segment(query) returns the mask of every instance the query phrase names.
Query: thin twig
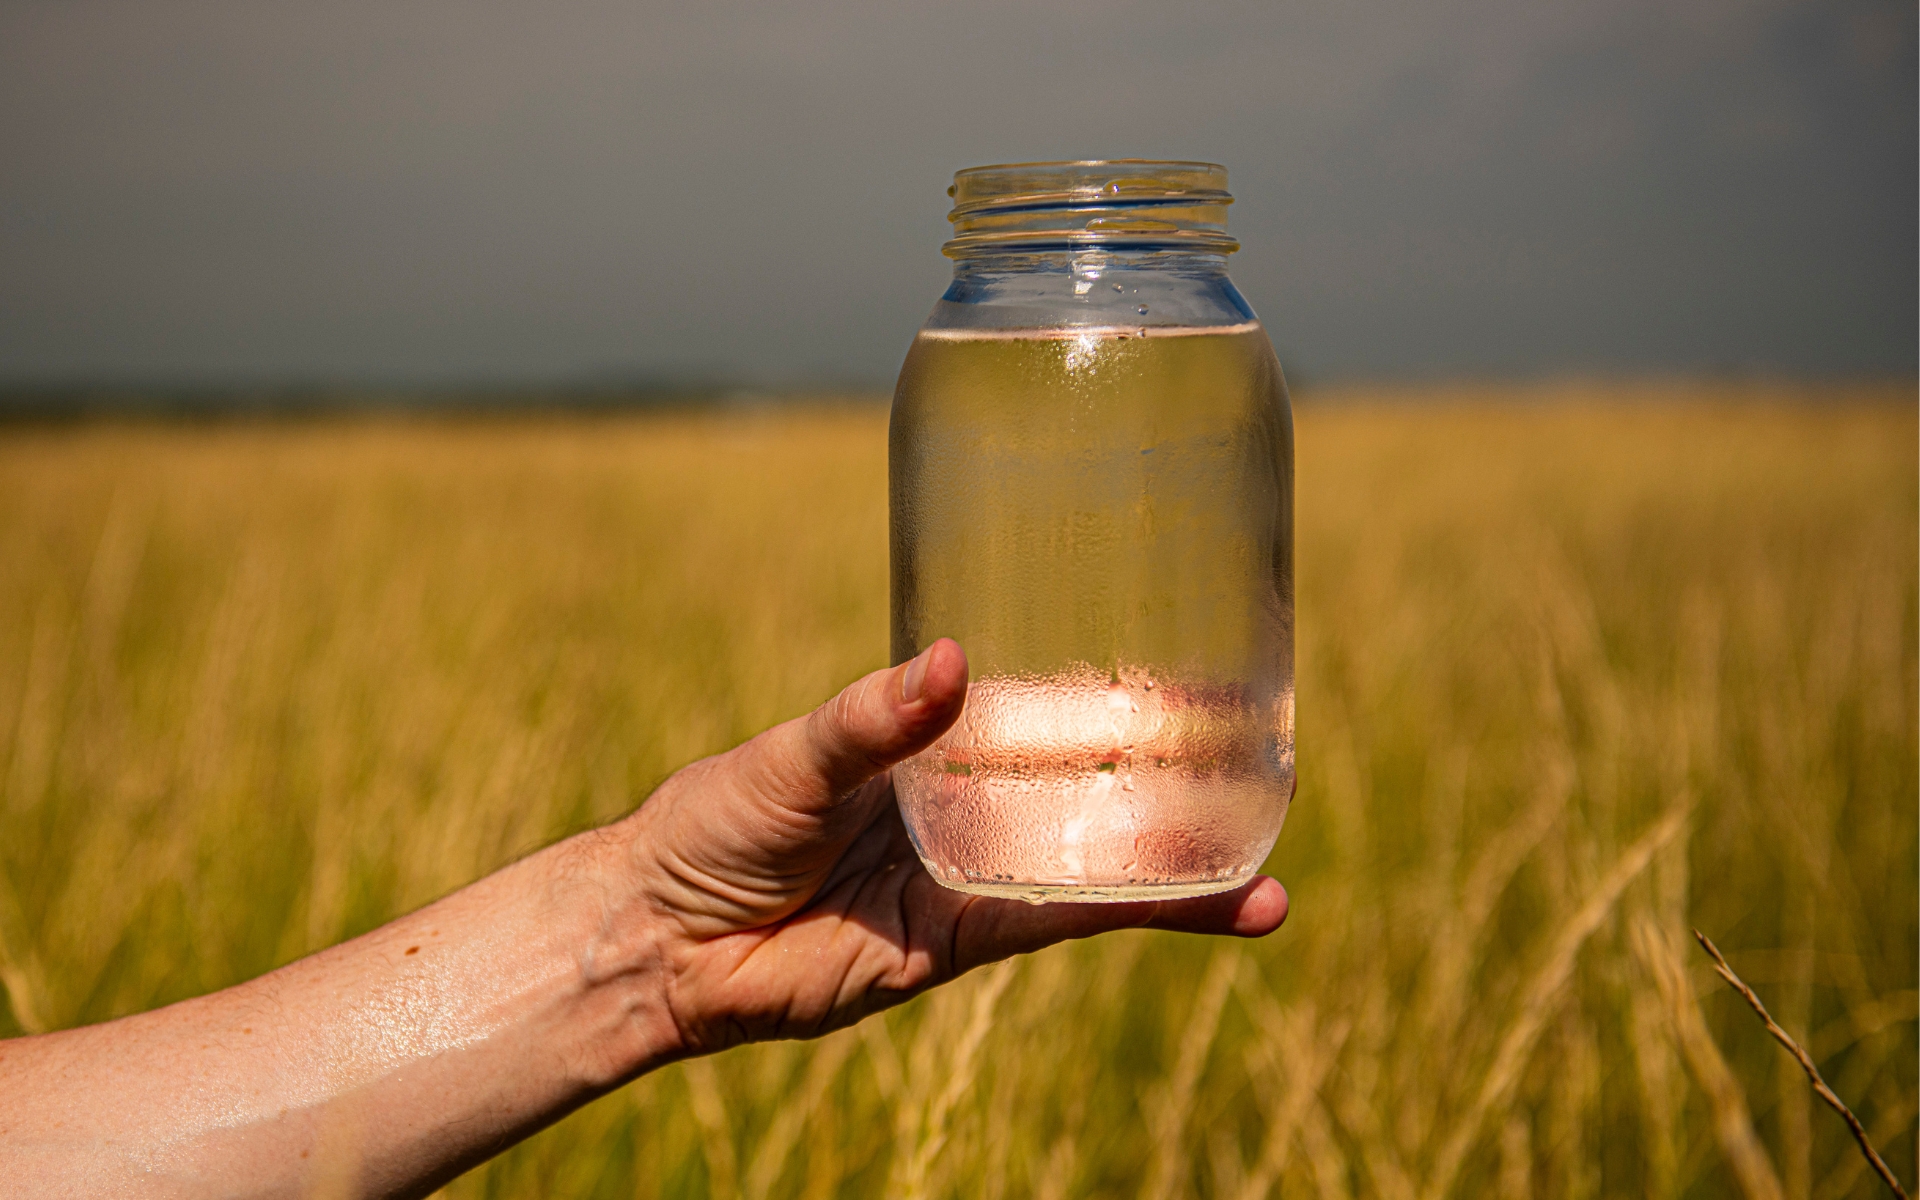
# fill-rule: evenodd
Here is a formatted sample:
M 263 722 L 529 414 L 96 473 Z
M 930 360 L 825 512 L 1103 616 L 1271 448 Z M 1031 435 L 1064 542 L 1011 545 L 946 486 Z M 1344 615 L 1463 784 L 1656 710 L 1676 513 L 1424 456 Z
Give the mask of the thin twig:
M 1693 935 L 1714 961 L 1715 969 L 1747 1002 L 1762 1020 L 1767 1031 L 1791 1053 L 1809 1077 L 1816 1093 L 1845 1120 L 1862 1152 L 1890 1189 L 1902 1200 L 1909 1200 L 1908 1193 L 1873 1146 L 1864 1126 L 1848 1107 L 1826 1083 L 1809 1055 L 1770 1015 L 1759 997 L 1734 971 L 1714 944 L 1704 933 L 1695 928 Z

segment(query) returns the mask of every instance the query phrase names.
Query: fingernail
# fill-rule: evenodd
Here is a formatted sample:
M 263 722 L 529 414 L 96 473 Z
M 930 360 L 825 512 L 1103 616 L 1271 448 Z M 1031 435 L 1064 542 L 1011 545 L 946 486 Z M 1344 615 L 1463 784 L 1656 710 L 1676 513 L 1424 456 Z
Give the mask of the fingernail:
M 932 650 L 931 645 L 908 663 L 902 678 L 902 702 L 910 703 L 916 701 L 920 696 Z

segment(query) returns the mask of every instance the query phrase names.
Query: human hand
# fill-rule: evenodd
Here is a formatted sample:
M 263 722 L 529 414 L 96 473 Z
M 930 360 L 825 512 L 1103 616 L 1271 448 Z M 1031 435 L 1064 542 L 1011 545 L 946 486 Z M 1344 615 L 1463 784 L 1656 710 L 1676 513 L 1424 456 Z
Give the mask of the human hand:
M 823 1034 L 986 963 L 1063 940 L 1131 926 L 1261 937 L 1285 919 L 1287 895 L 1271 878 L 1216 896 L 1162 902 L 1034 906 L 943 889 L 921 868 L 897 811 L 887 768 L 930 744 L 958 717 L 967 687 L 965 655 L 945 639 L 909 664 L 871 674 L 813 713 L 673 775 L 639 811 L 608 827 L 561 841 L 373 931 L 228 989 L 115 1021 L 0 1044 L 0 1172 L 35 1195 L 306 1194 L 317 1189 L 369 1196 L 419 1196 L 594 1097 L 668 1061 L 750 1040 Z
M 621 839 L 655 917 L 652 949 L 664 1005 L 680 1040 L 675 1055 L 709 1053 L 744 1041 L 817 1036 L 989 963 L 1065 940 L 1128 927 L 1258 937 L 1276 930 L 1287 915 L 1287 894 L 1275 880 L 1260 876 L 1232 892 L 1172 901 L 1031 904 L 958 892 L 939 885 L 919 863 L 899 814 L 888 769 L 934 742 L 958 717 L 965 698 L 968 665 L 959 645 L 943 638 L 910 663 L 869 674 L 809 715 L 773 728 L 732 750 L 694 764 L 668 779 L 640 811 L 608 833 Z

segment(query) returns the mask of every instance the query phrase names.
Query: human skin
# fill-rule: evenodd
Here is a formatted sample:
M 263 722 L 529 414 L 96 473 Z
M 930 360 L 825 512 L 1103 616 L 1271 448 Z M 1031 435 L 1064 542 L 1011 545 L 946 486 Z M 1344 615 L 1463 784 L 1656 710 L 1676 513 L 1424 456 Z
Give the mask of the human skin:
M 0 1193 L 40 1196 L 420 1196 L 606 1091 L 667 1063 L 749 1041 L 820 1036 L 988 963 L 1070 939 L 1128 927 L 1263 937 L 1284 921 L 1288 898 L 1278 883 L 1262 876 L 1233 892 L 1171 902 L 1033 905 L 948 891 L 923 871 L 899 818 L 886 768 L 927 746 L 957 718 L 966 693 L 967 663 L 959 645 L 943 639 L 910 663 L 868 675 L 813 712 L 678 772 L 628 818 L 548 847 L 389 925 L 226 990 L 101 1025 L 0 1042 Z

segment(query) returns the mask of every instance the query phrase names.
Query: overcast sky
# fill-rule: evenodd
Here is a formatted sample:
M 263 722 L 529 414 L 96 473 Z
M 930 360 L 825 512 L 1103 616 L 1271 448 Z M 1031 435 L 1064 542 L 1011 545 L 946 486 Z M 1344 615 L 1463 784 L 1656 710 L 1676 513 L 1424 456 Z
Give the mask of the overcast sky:
M 890 382 L 908 339 L 944 285 L 945 188 L 956 167 L 1064 157 L 1181 157 L 1226 163 L 1235 195 L 1233 272 L 1294 371 L 1310 378 L 1672 370 L 1913 371 L 1917 346 L 1915 5 L 1874 0 L 1320 0 L 1316 3 L 1087 0 L 609 3 L 568 0 L 0 0 L 0 381 L 540 381 L 714 379 L 745 383 Z

